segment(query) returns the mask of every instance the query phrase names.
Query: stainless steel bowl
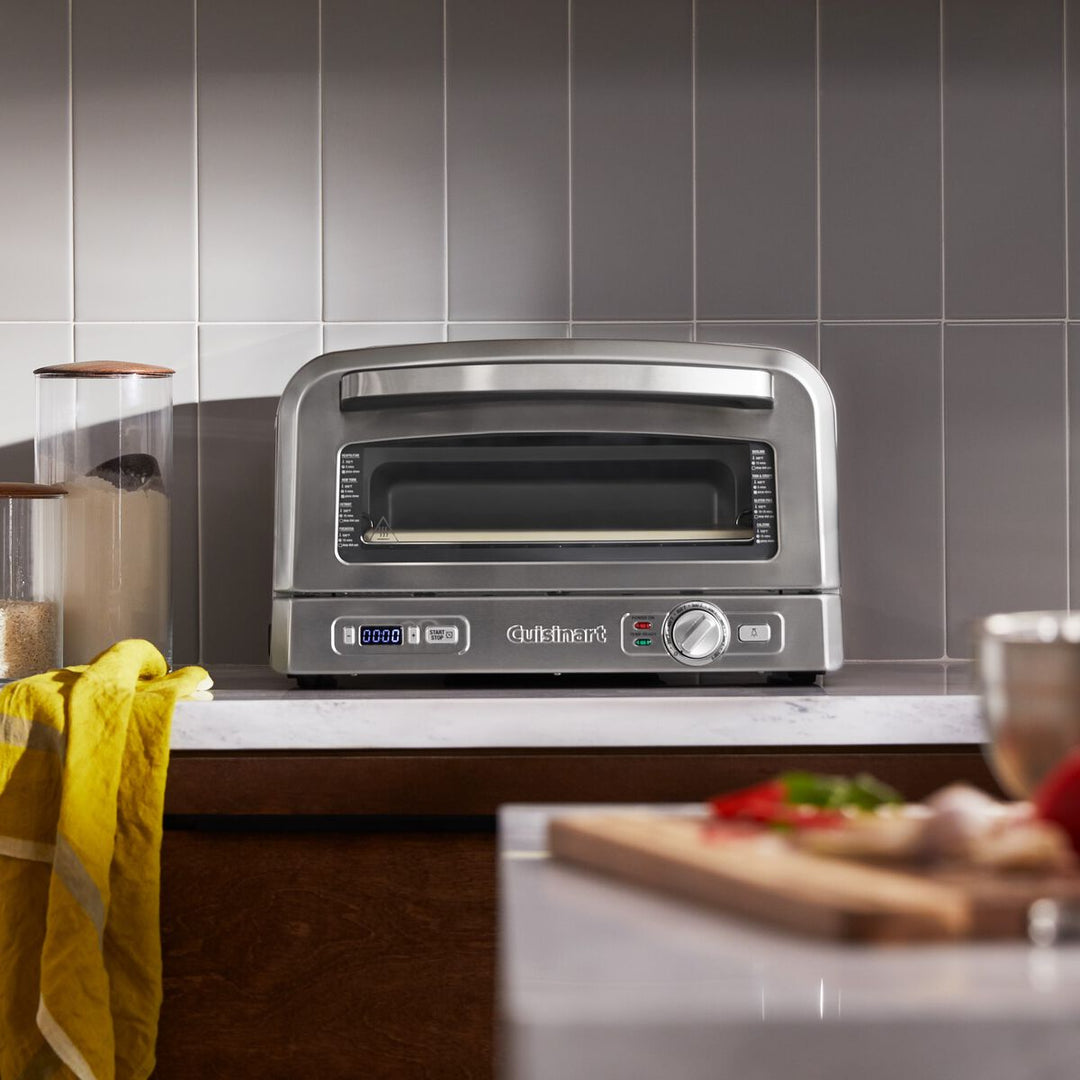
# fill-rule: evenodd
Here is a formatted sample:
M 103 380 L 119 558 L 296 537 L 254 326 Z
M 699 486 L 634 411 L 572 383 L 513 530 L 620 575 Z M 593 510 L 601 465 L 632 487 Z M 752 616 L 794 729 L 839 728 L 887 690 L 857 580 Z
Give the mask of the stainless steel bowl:
M 986 755 L 1000 785 L 1012 796 L 1026 799 L 1067 752 L 1080 744 L 1080 613 L 1048 611 L 993 615 L 979 623 L 976 633 L 977 680 L 982 702 L 982 715 L 987 734 Z

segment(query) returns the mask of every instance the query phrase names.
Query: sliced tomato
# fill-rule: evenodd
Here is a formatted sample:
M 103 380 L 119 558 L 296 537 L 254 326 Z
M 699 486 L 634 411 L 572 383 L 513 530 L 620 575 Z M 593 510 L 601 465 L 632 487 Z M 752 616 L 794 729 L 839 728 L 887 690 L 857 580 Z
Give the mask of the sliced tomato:
M 813 827 L 830 827 L 838 825 L 844 820 L 844 815 L 839 811 L 806 804 L 795 804 L 788 802 L 788 789 L 781 780 L 774 780 L 711 799 L 709 805 L 715 817 L 725 820 L 745 821 L 796 828 Z
M 1038 818 L 1056 823 L 1067 833 L 1075 850 L 1080 854 L 1080 750 L 1074 750 L 1045 778 L 1033 796 L 1033 800 Z
M 780 780 L 772 780 L 711 799 L 709 805 L 714 815 L 721 818 L 749 818 L 753 820 L 762 820 L 761 815 L 767 815 L 784 805 L 787 795 L 786 788 Z

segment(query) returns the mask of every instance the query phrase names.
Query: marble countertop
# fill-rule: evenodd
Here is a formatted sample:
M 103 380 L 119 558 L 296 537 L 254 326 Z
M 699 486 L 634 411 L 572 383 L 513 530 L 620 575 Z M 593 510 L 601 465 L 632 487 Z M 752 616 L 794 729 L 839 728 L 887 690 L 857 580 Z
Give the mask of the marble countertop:
M 558 863 L 545 857 L 544 836 L 547 819 L 558 808 L 505 807 L 500 814 L 500 1010 L 505 1058 L 502 1080 L 574 1080 L 603 1076 L 634 1080 L 663 1076 L 675 1080 L 713 1080 L 718 1076 L 763 1080 L 792 1076 L 812 1080 L 867 1076 L 879 1080 L 948 1076 L 952 1080 L 1011 1080 L 1073 1076 L 1080 1056 L 1080 944 L 1041 949 L 1019 942 L 883 947 L 843 945 L 788 935 Z
M 981 742 L 978 702 L 971 689 L 969 665 L 930 663 L 883 664 L 853 663 L 826 679 L 824 686 L 793 688 L 762 687 L 684 688 L 569 684 L 474 686 L 317 691 L 301 691 L 266 669 L 214 667 L 214 701 L 178 703 L 173 723 L 172 750 L 182 752 L 277 750 L 312 751 L 353 750 L 451 750 L 497 748 L 616 748 L 969 745 Z

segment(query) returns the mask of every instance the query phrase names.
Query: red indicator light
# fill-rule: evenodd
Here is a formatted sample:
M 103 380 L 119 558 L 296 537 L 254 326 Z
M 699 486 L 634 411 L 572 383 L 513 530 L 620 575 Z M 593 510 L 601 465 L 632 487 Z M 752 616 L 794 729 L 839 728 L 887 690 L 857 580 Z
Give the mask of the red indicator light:
M 633 624 L 635 630 L 649 630 L 653 627 L 651 621 L 641 620 L 642 621 L 637 621 Z

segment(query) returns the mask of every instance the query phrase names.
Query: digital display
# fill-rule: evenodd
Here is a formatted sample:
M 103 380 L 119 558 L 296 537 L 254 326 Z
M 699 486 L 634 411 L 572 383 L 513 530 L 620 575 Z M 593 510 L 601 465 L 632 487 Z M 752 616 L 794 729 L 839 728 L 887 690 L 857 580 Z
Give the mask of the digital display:
M 399 625 L 360 625 L 359 630 L 359 640 L 361 646 L 400 646 L 403 641 L 403 627 Z

